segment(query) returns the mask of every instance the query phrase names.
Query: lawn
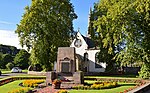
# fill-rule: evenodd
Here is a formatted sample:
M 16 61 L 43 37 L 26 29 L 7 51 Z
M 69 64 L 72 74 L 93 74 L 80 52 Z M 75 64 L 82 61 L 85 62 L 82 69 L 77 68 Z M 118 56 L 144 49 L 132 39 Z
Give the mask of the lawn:
M 95 90 L 70 90 L 69 93 L 115 93 L 120 92 L 126 89 L 134 87 L 134 85 L 130 84 L 132 85 L 125 85 L 115 88 L 109 89 Z
M 8 92 L 17 88 L 21 88 L 22 87 L 18 85 L 24 80 L 17 80 L 12 82 L 11 82 L 7 84 L 0 86 L 0 93 L 8 93 Z
M 109 89 L 95 90 L 70 90 L 69 93 L 115 93 L 120 92 L 126 89 L 131 88 L 135 86 L 135 83 L 119 83 L 121 86 L 115 88 Z M 6 84 L 2 86 L 0 86 L 0 93 L 7 93 L 12 90 L 18 88 L 20 88 L 20 86 L 17 86 L 24 80 L 16 80 L 16 81 Z M 95 82 L 94 80 L 93 82 L 89 82 L 91 83 Z
M 117 83 L 121 86 L 115 87 L 117 88 L 108 89 L 94 90 L 70 90 L 69 93 L 115 93 L 122 92 L 126 89 L 128 89 L 133 87 L 137 84 L 133 83 Z M 92 83 L 95 81 L 92 81 L 88 83 Z
M 2 73 L 2 74 L 6 74 L 11 73 L 11 70 L 5 69 L 0 69 Z M 29 70 L 22 70 L 22 72 L 27 72 Z
M 137 83 L 126 83 L 118 82 L 119 85 L 121 85 L 115 88 L 109 89 L 95 90 L 69 90 L 69 93 L 84 93 L 82 92 L 89 93 L 115 93 L 123 91 L 126 89 L 134 87 L 136 84 Z M 16 80 L 16 81 L 6 84 L 2 86 L 0 86 L 0 93 L 8 93 L 8 91 L 10 91 L 17 88 L 21 87 L 17 85 L 23 81 L 24 80 Z M 87 77 L 90 78 L 128 78 L 124 76 L 125 77 L 121 76 L 120 77 L 118 76 L 85 76 L 87 79 Z M 97 81 L 89 80 L 85 80 L 85 82 L 89 83 L 93 83 Z M 24 76 L 20 76 L 23 77 L 28 77 L 26 76 L 31 77 L 36 77 L 31 75 L 26 75 Z M 137 79 L 139 79 L 133 76 L 132 77 L 128 77 L 129 80 L 129 78 L 134 79 L 132 78 Z M 21 77 L 19 76 L 14 76 L 17 77 Z M 39 75 L 38 77 L 40 77 Z

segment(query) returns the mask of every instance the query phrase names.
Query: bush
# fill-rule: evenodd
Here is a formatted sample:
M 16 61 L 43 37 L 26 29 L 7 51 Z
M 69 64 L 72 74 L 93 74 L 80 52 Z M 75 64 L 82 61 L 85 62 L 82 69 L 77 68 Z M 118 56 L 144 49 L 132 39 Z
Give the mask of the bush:
M 6 65 L 7 69 L 11 70 L 14 66 L 15 65 L 11 62 L 10 62 Z
M 139 75 L 140 78 L 149 79 L 150 75 L 150 64 L 148 63 L 144 63 L 146 64 L 143 64 L 140 70 Z

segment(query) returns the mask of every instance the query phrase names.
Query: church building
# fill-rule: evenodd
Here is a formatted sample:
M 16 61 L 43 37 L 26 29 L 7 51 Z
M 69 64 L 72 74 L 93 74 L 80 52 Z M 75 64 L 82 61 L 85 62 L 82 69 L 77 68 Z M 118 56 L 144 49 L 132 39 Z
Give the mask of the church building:
M 74 40 L 72 42 L 70 46 L 70 47 L 74 47 L 75 48 L 76 62 L 76 68 L 77 72 L 79 70 L 86 72 L 104 72 L 106 67 L 106 63 L 102 62 L 99 62 L 98 55 L 98 54 L 100 51 L 101 50 L 97 49 L 93 41 L 89 38 L 84 36 L 79 32 L 77 32 L 77 33 Z

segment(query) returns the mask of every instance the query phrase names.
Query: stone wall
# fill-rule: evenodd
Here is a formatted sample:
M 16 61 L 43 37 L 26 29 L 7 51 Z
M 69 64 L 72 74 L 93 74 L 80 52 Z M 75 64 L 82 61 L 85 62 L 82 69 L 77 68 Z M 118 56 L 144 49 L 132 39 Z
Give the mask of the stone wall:
M 53 83 L 51 82 L 57 78 L 57 74 L 53 71 L 49 72 L 47 72 L 46 75 L 46 86 L 50 85 L 51 84 Z
M 77 71 L 79 72 L 75 72 L 73 75 L 73 79 L 75 84 L 83 84 L 84 82 L 84 73 L 81 71 Z
M 28 71 L 28 74 L 33 75 L 35 75 L 46 76 L 46 73 L 48 72 L 44 72 L 32 71 Z

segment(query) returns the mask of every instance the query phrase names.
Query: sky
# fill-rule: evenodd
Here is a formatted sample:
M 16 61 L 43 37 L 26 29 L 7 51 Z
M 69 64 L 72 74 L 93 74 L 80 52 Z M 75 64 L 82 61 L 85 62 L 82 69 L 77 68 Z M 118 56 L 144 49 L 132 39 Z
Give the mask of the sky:
M 31 4 L 31 0 L 1 0 L 0 3 L 0 44 L 15 46 L 18 48 L 22 48 L 21 47 L 19 44 L 19 40 L 17 34 L 15 34 L 15 29 L 16 31 L 17 26 L 22 18 L 22 16 L 24 12 L 24 7 Z M 98 2 L 100 0 L 71 0 L 72 5 L 73 4 L 76 15 L 77 13 L 78 18 L 73 21 L 74 30 L 77 31 L 79 27 L 81 34 L 86 35 L 88 27 L 88 23 L 89 11 L 90 7 L 93 7 L 94 2 Z

